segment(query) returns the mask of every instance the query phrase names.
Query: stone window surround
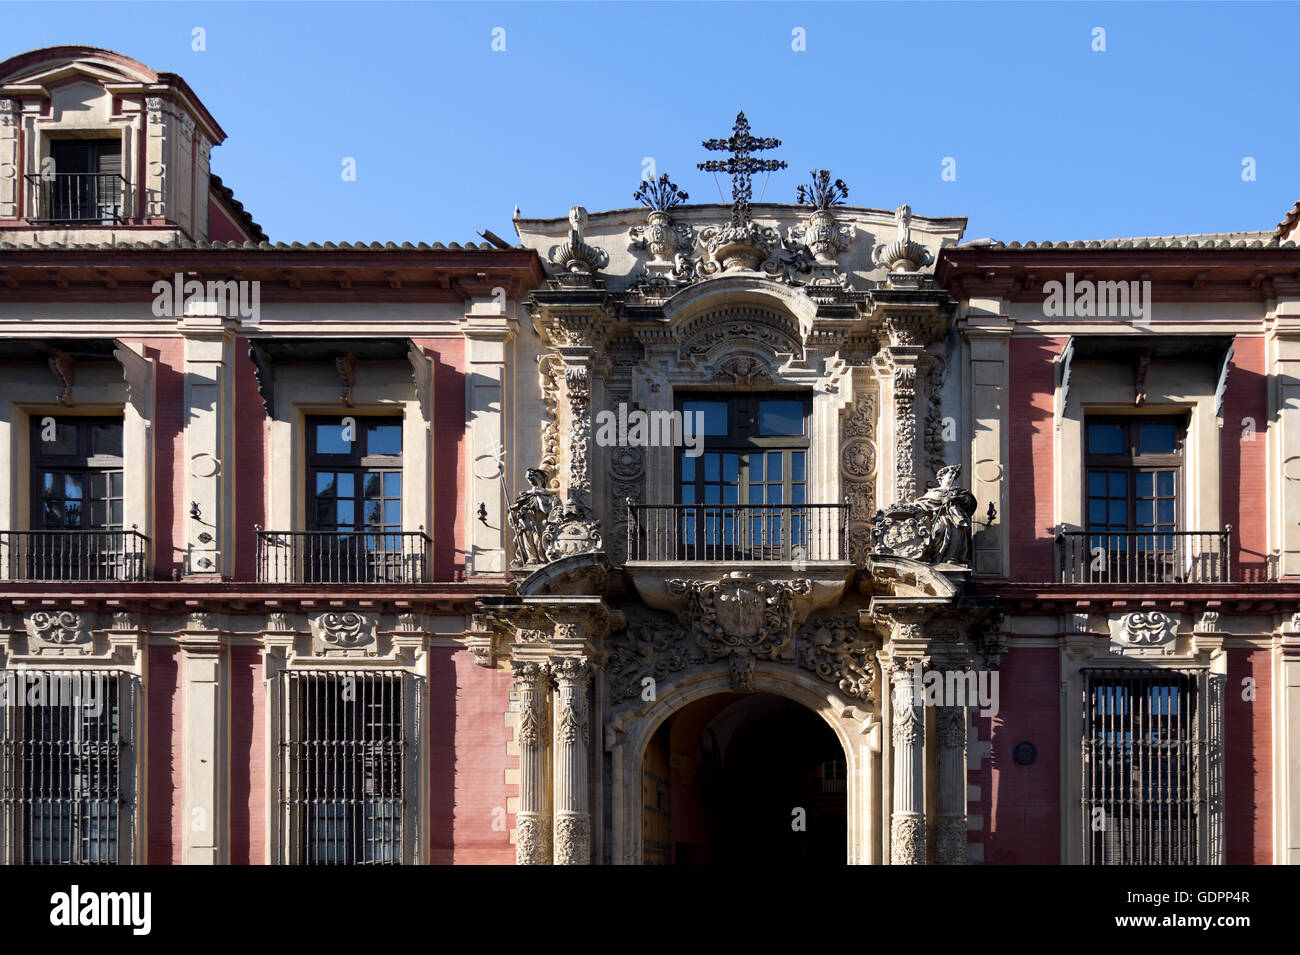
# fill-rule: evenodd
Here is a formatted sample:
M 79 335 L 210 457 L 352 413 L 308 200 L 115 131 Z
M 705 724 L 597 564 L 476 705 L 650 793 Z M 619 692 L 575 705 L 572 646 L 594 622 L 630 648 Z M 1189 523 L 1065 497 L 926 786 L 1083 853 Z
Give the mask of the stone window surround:
M 1220 530 L 1219 495 L 1220 450 L 1218 420 L 1214 409 L 1216 381 L 1209 362 L 1181 361 L 1153 362 L 1147 378 L 1147 399 L 1140 407 L 1132 404 L 1132 368 L 1122 362 L 1076 360 L 1073 364 L 1067 405 L 1062 411 L 1059 429 L 1054 436 L 1054 463 L 1056 490 L 1055 525 L 1076 529 L 1086 527 L 1085 501 L 1086 477 L 1084 420 L 1091 415 L 1151 417 L 1164 414 L 1187 414 L 1178 518 L 1180 530 L 1211 532 Z M 1061 388 L 1058 382 L 1054 403 L 1060 407 Z
M 1210 818 L 1210 812 L 1199 821 L 1199 842 L 1200 864 L 1222 864 L 1224 805 L 1222 801 L 1224 725 L 1210 726 L 1209 682 L 1214 676 L 1226 681 L 1227 657 L 1215 639 L 1208 650 L 1198 646 L 1199 637 L 1191 634 L 1185 618 L 1174 640 L 1185 649 L 1170 655 L 1146 658 L 1109 653 L 1109 640 L 1090 633 L 1091 623 L 1083 625 L 1087 631 L 1063 636 L 1060 640 L 1060 750 L 1061 864 L 1078 865 L 1083 863 L 1081 819 L 1082 791 L 1081 744 L 1083 737 L 1082 695 L 1085 683 L 1084 670 L 1150 668 L 1155 674 L 1164 669 L 1199 670 L 1197 720 L 1200 738 L 1207 741 L 1219 740 L 1219 758 L 1211 773 L 1217 769 L 1220 801 L 1217 820 Z M 1202 779 L 1198 785 L 1205 787 L 1209 781 Z
M 110 118 L 108 124 L 97 123 L 89 126 L 81 126 L 43 116 L 33 117 L 32 124 L 35 135 L 27 138 L 24 154 L 20 156 L 20 168 L 17 172 L 23 197 L 22 208 L 25 217 L 30 218 L 36 208 L 38 186 L 25 178 L 27 174 L 40 174 L 44 160 L 52 155 L 52 141 L 56 139 L 75 139 L 120 137 L 122 174 L 127 183 L 128 202 L 124 215 L 133 219 L 139 215 L 140 189 L 139 177 L 135 174 L 139 163 L 141 132 L 144 119 L 144 113 L 129 113 Z
M 139 413 L 128 396 L 128 385 L 121 379 L 122 367 L 115 362 L 79 363 L 73 393 L 74 405 L 69 407 L 53 402 L 22 402 L 17 396 L 31 394 L 31 380 L 0 380 L 0 407 L 7 408 L 8 414 L 0 410 L 0 438 L 7 424 L 9 441 L 0 440 L 0 527 L 24 531 L 30 527 L 30 437 L 32 420 L 48 415 L 121 416 L 123 421 L 124 502 L 122 527 L 129 529 L 134 525 L 137 531 L 149 538 L 151 552 L 154 544 L 152 504 L 153 464 L 149 421 Z M 156 555 L 150 552 L 147 566 L 152 567 Z M 55 388 L 51 375 L 51 392 Z
M 267 422 L 269 433 L 267 467 L 267 530 L 298 531 L 307 530 L 307 417 L 316 415 L 365 417 L 401 415 L 403 424 L 402 472 L 402 531 L 414 532 L 421 526 L 432 537 L 432 480 L 433 454 L 430 422 L 424 419 L 411 379 L 409 362 L 358 362 L 352 407 L 339 402 L 340 382 L 331 362 L 282 364 L 277 367 L 275 418 Z M 238 535 L 250 534 L 253 528 L 236 528 Z
M 281 674 L 287 671 L 371 670 L 379 672 L 404 674 L 403 693 L 404 720 L 413 745 L 406 751 L 410 763 L 404 771 L 411 783 L 406 793 L 407 808 L 403 816 L 403 842 L 407 857 L 403 864 L 427 865 L 429 850 L 429 750 L 432 737 L 428 652 L 418 652 L 410 665 L 400 665 L 392 658 L 302 656 L 293 651 L 294 646 L 304 635 L 290 630 L 268 633 L 264 639 L 263 663 L 265 704 L 264 764 L 267 768 L 264 786 L 265 808 L 265 865 L 280 865 L 279 825 L 279 793 L 283 758 L 280 747 L 284 713 L 287 702 L 284 698 Z M 373 623 L 380 628 L 383 621 L 377 619 Z

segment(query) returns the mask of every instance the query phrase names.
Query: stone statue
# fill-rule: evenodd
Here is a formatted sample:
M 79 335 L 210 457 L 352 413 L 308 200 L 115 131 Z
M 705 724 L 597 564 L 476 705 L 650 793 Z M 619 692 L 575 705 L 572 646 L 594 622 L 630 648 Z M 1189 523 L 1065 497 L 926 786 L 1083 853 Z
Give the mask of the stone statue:
M 933 563 L 970 564 L 972 539 L 971 518 L 977 506 L 976 498 L 970 491 L 956 485 L 961 465 L 943 467 L 938 473 L 939 485 L 928 490 L 914 502 L 930 517 L 930 537 L 929 558 Z
M 545 487 L 549 474 L 540 468 L 531 468 L 526 472 L 530 487 L 520 493 L 510 505 L 508 522 L 515 535 L 516 551 L 516 561 L 527 566 L 547 563 L 543 538 L 547 523 L 553 512 L 560 508 L 560 499 Z

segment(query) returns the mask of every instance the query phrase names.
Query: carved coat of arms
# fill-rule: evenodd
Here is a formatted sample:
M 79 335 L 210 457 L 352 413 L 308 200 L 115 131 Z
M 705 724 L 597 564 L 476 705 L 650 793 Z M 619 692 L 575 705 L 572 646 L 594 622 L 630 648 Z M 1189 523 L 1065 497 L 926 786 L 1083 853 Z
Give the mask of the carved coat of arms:
M 811 581 L 805 578 L 782 582 L 771 581 L 746 572 L 732 572 L 716 582 L 677 580 L 668 580 L 669 592 L 689 597 L 683 622 L 693 630 L 698 644 L 711 660 L 730 655 L 734 651 L 769 659 L 775 658 L 789 643 L 796 618 L 790 597 L 811 594 Z

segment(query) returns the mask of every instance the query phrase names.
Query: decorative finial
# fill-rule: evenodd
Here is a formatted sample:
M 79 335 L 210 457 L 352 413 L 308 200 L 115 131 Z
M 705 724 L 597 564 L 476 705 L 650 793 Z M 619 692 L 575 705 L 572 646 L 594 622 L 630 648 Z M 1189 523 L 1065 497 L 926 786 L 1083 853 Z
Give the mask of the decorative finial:
M 811 205 L 820 210 L 827 210 L 830 206 L 843 204 L 848 195 L 848 187 L 840 178 L 831 183 L 829 170 L 815 170 L 810 173 L 812 179 L 810 184 L 799 185 L 797 191 L 798 203 Z
M 773 138 L 755 138 L 750 133 L 750 126 L 743 112 L 738 112 L 732 135 L 726 139 L 711 139 L 703 141 L 703 147 L 712 151 L 732 152 L 731 156 L 724 160 L 709 160 L 697 164 L 701 171 L 722 172 L 732 177 L 733 189 L 732 223 L 734 228 L 742 229 L 750 222 L 752 190 L 751 177 L 755 172 L 782 170 L 788 165 L 783 161 L 756 159 L 750 153 L 775 148 L 781 146 L 781 140 Z
M 666 173 L 660 175 L 658 180 L 642 180 L 633 198 L 654 211 L 665 212 L 689 199 L 689 195 L 673 183 Z

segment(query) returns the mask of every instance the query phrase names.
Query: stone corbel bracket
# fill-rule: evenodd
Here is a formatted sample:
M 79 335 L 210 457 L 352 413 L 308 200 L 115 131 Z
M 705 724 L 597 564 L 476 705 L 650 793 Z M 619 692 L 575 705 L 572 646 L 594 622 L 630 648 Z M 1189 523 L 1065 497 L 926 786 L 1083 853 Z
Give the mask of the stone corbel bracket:
M 609 606 L 602 597 L 590 595 L 485 597 L 480 600 L 482 611 L 477 622 L 497 636 L 497 652 L 518 659 L 540 658 L 556 653 L 567 655 L 587 655 L 599 663 L 605 656 L 604 645 L 609 634 L 626 626 L 626 620 L 622 612 Z

